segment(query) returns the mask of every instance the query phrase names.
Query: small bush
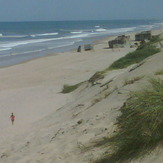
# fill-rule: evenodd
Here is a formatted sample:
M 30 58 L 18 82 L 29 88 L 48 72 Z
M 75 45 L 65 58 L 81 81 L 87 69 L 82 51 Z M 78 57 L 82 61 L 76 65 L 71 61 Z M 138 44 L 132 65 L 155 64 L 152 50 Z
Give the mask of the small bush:
M 121 163 L 129 161 L 142 157 L 150 152 L 156 148 L 163 140 L 163 81 L 154 79 L 150 80 L 151 87 L 146 88 L 140 91 L 135 92 L 131 93 L 130 97 L 124 105 L 120 110 L 122 114 L 118 117 L 117 121 L 117 125 L 118 129 L 114 136 L 110 138 L 106 138 L 100 141 L 95 144 L 96 147 L 105 145 L 110 146 L 108 150 L 112 149 L 112 152 L 104 155 L 100 160 L 96 161 L 96 163 L 115 163 L 119 162 Z
M 78 88 L 78 87 L 84 82 L 73 85 L 67 85 L 65 84 L 63 88 L 61 93 L 68 93 L 72 92 Z
M 95 82 L 99 80 L 104 78 L 104 72 L 103 71 L 99 71 L 95 73 L 89 80 L 89 82 L 93 84 Z

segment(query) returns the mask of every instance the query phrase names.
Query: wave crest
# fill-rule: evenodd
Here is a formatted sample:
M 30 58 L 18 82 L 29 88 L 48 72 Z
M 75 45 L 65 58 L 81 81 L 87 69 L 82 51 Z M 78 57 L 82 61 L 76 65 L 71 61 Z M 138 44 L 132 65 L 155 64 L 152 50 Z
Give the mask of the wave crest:
M 42 36 L 47 36 L 58 35 L 57 31 L 56 33 L 49 33 L 39 34 L 35 34 L 29 36 L 33 37 Z

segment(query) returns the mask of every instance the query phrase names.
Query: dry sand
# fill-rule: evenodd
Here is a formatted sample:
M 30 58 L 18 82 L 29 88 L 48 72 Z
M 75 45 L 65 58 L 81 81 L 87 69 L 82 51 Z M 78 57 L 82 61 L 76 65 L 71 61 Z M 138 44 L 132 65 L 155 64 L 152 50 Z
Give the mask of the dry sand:
M 1 112 L 0 125 L 0 163 L 74 163 L 78 162 L 81 163 L 88 162 L 98 157 L 103 150 L 93 150 L 85 152 L 82 151 L 86 144 L 107 134 L 114 131 L 114 123 L 119 112 L 116 110 L 122 106 L 127 97 L 127 90 L 134 89 L 138 87 L 137 85 L 129 86 L 124 89 L 122 87 L 124 80 L 141 74 L 146 75 L 152 74 L 161 68 L 163 60 L 163 54 L 162 52 L 146 60 L 145 64 L 131 73 L 127 72 L 132 66 L 127 69 L 109 72 L 103 80 L 99 81 L 102 85 L 112 79 L 115 81 L 109 84 L 110 89 L 106 90 L 106 86 L 102 87 L 96 85 L 91 87 L 87 82 L 74 92 L 69 94 L 64 94 L 60 93 L 64 84 L 76 84 L 87 80 L 96 72 L 106 68 L 117 59 L 136 49 L 127 47 L 113 50 L 108 49 L 108 38 L 102 40 L 94 45 L 94 50 L 80 53 L 74 51 L 52 55 L 36 59 L 20 64 L 0 69 L 0 108 Z M 12 111 L 17 118 L 12 126 L 9 118 Z M 113 92 L 116 86 L 121 93 Z M 157 159 L 154 157 L 148 159 L 148 163 L 153 163 L 150 159 Z M 160 163 L 162 156 L 154 163 Z M 112 92 L 111 96 L 107 97 L 110 92 Z

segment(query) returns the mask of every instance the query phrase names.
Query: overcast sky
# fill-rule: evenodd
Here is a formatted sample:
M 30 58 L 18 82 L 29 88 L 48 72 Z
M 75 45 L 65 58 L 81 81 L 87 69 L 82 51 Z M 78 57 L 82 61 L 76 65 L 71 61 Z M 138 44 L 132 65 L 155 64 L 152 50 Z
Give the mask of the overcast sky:
M 137 19 L 150 18 L 163 19 L 163 0 L 0 0 L 0 21 L 34 21 L 63 20 L 100 20 L 121 19 Z

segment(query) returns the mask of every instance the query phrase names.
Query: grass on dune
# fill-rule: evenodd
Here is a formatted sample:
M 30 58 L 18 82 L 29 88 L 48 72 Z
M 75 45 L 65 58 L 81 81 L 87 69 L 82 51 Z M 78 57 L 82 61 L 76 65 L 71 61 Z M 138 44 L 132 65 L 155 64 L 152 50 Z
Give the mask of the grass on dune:
M 160 39 L 160 35 L 156 35 L 158 36 L 153 37 L 150 41 L 141 45 L 133 52 L 128 53 L 127 55 L 114 62 L 108 69 L 107 67 L 107 70 L 120 69 L 125 68 L 131 65 L 131 64 L 135 64 L 140 62 L 146 58 L 150 56 L 155 54 L 156 53 L 160 52 L 160 49 L 155 47 L 154 44 L 158 44 L 159 42 L 163 40 L 161 37 Z
M 140 49 L 137 49 L 136 51 L 128 53 L 127 55 L 114 62 L 108 69 L 111 70 L 116 69 L 120 69 L 125 68 L 131 65 L 131 64 L 135 64 L 140 62 L 146 58 L 150 56 L 155 54 L 156 53 L 160 52 L 160 49 L 159 49 L 152 45 L 147 45 Z
M 66 84 L 64 85 L 61 93 L 68 93 L 72 92 L 78 88 L 83 82 L 73 85 L 68 85 Z
M 150 83 L 151 87 L 145 88 L 140 91 L 135 92 L 131 93 L 130 97 L 125 104 L 120 110 L 122 114 L 117 118 L 117 125 L 118 129 L 114 136 L 110 138 L 106 138 L 102 140 L 95 143 L 94 147 L 108 146 L 108 150 L 112 149 L 112 153 L 106 154 L 95 163 L 121 163 L 130 161 L 134 159 L 140 158 L 147 154 L 153 150 L 159 145 L 163 143 L 163 81 L 159 79 L 150 79 Z

